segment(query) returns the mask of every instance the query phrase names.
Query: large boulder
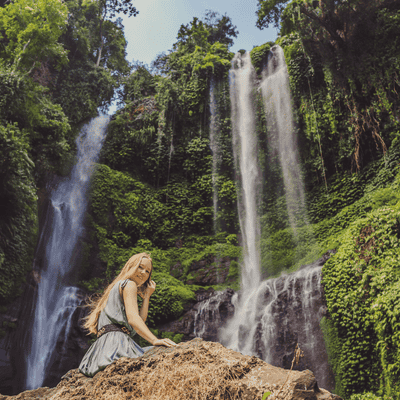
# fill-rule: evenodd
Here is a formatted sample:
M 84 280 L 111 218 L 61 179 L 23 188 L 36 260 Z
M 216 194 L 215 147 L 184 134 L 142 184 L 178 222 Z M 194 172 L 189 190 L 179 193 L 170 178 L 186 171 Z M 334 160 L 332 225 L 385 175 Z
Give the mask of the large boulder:
M 183 343 L 171 348 L 155 347 L 139 358 L 121 358 L 91 378 L 84 376 L 75 369 L 63 376 L 60 383 L 54 388 L 42 388 L 23 392 L 15 396 L 0 396 L 0 400 L 25 400 L 44 399 L 51 400 L 94 399 L 98 400 L 115 399 L 155 400 L 162 399 L 186 400 L 190 398 L 197 399 L 218 399 L 234 398 L 246 400 L 260 399 L 265 392 L 270 392 L 269 400 L 341 400 L 341 398 L 319 387 L 312 371 L 293 371 L 271 366 L 255 356 L 246 356 L 226 348 L 218 343 L 208 342 L 196 337 L 193 341 Z

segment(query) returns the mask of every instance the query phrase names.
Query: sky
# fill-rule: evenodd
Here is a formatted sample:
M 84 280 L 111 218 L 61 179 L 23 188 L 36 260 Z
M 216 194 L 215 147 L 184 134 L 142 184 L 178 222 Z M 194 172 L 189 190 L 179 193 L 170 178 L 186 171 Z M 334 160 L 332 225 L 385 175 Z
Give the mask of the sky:
M 254 46 L 258 46 L 268 41 L 275 41 L 277 37 L 277 29 L 271 28 L 260 30 L 255 26 L 256 20 L 257 0 L 136 0 L 132 0 L 132 3 L 140 13 L 135 17 L 127 17 L 122 14 L 125 36 L 127 40 L 127 61 L 132 62 L 141 61 L 149 66 L 159 53 L 168 52 L 176 41 L 178 31 L 181 25 L 190 23 L 194 17 L 203 18 L 207 10 L 216 11 L 222 15 L 226 13 L 230 17 L 233 24 L 237 26 L 239 34 L 230 50 L 236 52 L 241 49 L 250 51 Z M 114 104 L 108 112 L 112 113 L 116 110 Z
M 132 3 L 140 13 L 135 17 L 129 17 L 124 16 L 125 36 L 128 42 L 127 50 L 128 56 L 128 61 L 140 61 L 149 65 L 156 55 L 164 51 L 168 52 L 176 41 L 177 34 L 181 24 L 187 24 L 192 21 L 193 17 L 203 18 L 205 13 L 208 9 L 218 12 L 222 15 L 226 13 L 237 27 L 239 34 L 230 50 L 235 52 L 241 49 L 249 50 L 268 41 L 275 41 L 277 37 L 277 30 L 273 28 L 261 30 L 255 27 L 256 19 L 257 0 L 137 0 L 133 0 Z

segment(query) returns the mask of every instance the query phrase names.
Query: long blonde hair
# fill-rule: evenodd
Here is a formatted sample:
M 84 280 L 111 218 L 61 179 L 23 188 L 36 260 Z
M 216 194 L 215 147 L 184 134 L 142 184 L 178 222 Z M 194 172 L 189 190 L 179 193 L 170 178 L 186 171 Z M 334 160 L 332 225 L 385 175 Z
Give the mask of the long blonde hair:
M 91 308 L 91 311 L 87 317 L 83 319 L 84 322 L 83 327 L 89 331 L 89 333 L 97 334 L 98 330 L 98 321 L 101 311 L 105 308 L 110 293 L 115 284 L 120 281 L 126 279 L 130 276 L 135 273 L 141 262 L 143 258 L 149 259 L 151 263 L 151 270 L 148 278 L 139 289 L 145 289 L 149 285 L 153 268 L 152 261 L 149 254 L 145 253 L 138 253 L 140 254 L 133 255 L 126 263 L 118 275 L 106 289 L 101 296 L 94 300 L 90 299 L 87 306 Z

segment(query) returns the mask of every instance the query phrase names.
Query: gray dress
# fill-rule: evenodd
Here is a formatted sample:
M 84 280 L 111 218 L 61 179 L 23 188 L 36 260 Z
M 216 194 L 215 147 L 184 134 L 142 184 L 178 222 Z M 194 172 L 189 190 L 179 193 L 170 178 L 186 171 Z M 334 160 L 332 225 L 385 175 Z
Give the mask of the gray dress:
M 114 361 L 122 357 L 136 358 L 142 356 L 144 352 L 155 346 L 141 347 L 132 339 L 136 332 L 129 324 L 126 316 L 124 304 L 119 292 L 119 287 L 124 288 L 129 280 L 127 279 L 115 284 L 110 293 L 105 307 L 100 314 L 98 322 L 98 331 L 105 325 L 116 323 L 125 326 L 130 332 L 129 337 L 126 333 L 112 331 L 104 334 L 92 344 L 84 356 L 79 366 L 79 371 L 87 376 L 92 377 L 99 371 L 105 368 Z

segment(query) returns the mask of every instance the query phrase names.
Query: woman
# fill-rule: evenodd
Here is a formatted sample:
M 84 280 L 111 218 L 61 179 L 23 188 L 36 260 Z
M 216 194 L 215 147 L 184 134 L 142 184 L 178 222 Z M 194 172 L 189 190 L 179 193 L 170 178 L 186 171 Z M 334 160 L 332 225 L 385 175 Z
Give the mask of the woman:
M 141 356 L 146 351 L 155 346 L 165 346 L 169 347 L 177 345 L 171 339 L 157 339 L 145 325 L 148 309 L 150 296 L 154 292 L 156 285 L 151 279 L 152 267 L 152 261 L 149 255 L 144 252 L 131 257 L 125 265 L 119 274 L 107 288 L 102 296 L 91 305 L 92 311 L 85 320 L 84 328 L 97 335 L 97 339 L 88 350 L 83 358 L 78 370 L 87 376 L 91 377 L 114 361 L 122 357 L 130 357 L 135 358 Z M 140 347 L 132 338 L 136 332 L 154 346 Z M 143 298 L 143 303 L 140 311 L 138 313 L 137 294 Z

